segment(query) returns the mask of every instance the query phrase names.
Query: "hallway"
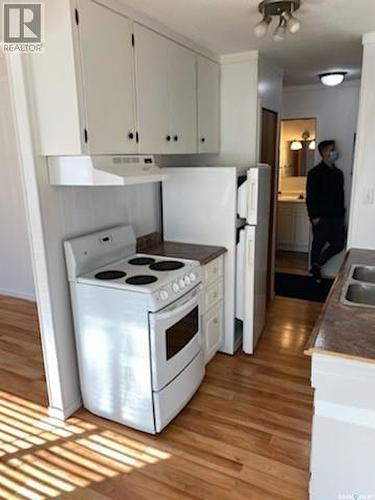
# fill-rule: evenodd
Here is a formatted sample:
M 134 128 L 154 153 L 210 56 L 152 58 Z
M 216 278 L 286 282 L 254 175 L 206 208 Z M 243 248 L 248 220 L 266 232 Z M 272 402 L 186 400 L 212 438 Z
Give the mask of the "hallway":
M 269 310 L 267 326 L 255 356 L 250 358 L 240 353 L 233 357 L 220 354 L 209 364 L 205 381 L 186 409 L 157 437 L 149 436 L 96 417 L 83 410 L 65 423 L 49 418 L 45 408 L 47 399 L 43 379 L 41 352 L 38 337 L 35 307 L 32 303 L 0 297 L 0 498 L 12 498 L 122 499 L 257 499 L 292 498 L 296 500 L 307 498 L 308 470 L 312 409 L 312 391 L 310 387 L 310 359 L 303 356 L 303 348 L 321 308 L 319 304 L 277 297 Z

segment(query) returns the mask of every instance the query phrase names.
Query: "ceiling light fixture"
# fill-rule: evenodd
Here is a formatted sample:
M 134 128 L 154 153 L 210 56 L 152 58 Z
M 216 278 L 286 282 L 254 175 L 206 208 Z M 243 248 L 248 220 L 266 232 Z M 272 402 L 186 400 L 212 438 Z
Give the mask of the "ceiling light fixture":
M 292 34 L 297 33 L 301 27 L 301 22 L 292 14 L 300 8 L 301 0 L 263 0 L 258 7 L 259 12 L 262 14 L 263 18 L 254 28 L 254 35 L 259 38 L 264 37 L 265 36 L 272 21 L 273 17 L 278 17 L 279 21 L 278 25 L 273 34 L 274 41 L 279 42 L 285 39 L 287 29 Z
M 320 80 L 323 85 L 333 87 L 339 85 L 344 81 L 345 77 L 347 74 L 347 72 L 332 72 L 330 73 L 324 73 L 319 75 Z

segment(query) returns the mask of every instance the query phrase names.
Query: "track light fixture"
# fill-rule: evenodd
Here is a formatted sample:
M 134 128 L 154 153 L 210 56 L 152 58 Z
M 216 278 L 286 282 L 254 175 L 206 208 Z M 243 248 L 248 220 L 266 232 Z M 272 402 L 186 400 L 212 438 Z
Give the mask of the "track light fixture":
M 279 42 L 284 40 L 287 31 L 293 34 L 297 33 L 301 27 L 301 23 L 293 14 L 300 6 L 301 0 L 264 0 L 259 4 L 258 8 L 263 17 L 261 21 L 254 26 L 254 35 L 259 38 L 260 38 L 265 36 L 272 21 L 273 17 L 279 17 L 279 22 L 273 34 L 274 41 Z

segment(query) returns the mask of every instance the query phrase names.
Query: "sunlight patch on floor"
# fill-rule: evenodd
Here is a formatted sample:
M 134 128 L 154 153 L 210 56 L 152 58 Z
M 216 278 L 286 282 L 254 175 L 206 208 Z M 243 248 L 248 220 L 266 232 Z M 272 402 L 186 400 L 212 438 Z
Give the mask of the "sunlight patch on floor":
M 80 488 L 86 488 L 93 483 L 103 481 L 170 458 L 170 454 L 110 430 L 103 430 L 94 425 L 73 417 L 65 423 L 48 416 L 46 409 L 34 403 L 0 390 L 0 497 L 8 500 L 21 497 L 33 500 L 39 500 L 47 498 L 56 498 Z

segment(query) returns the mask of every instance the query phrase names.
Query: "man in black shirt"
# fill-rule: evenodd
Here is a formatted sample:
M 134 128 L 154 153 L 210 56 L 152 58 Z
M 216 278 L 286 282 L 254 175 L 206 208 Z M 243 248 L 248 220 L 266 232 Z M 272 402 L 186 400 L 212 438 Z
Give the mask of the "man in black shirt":
M 306 190 L 307 192 L 307 208 L 313 231 L 313 238 L 311 254 L 311 268 L 310 272 L 318 282 L 321 278 L 321 268 L 327 261 L 344 249 L 346 232 L 345 227 L 344 182 L 343 172 L 334 165 L 338 158 L 335 141 L 331 140 L 321 142 L 318 146 L 322 161 L 308 173 Z

